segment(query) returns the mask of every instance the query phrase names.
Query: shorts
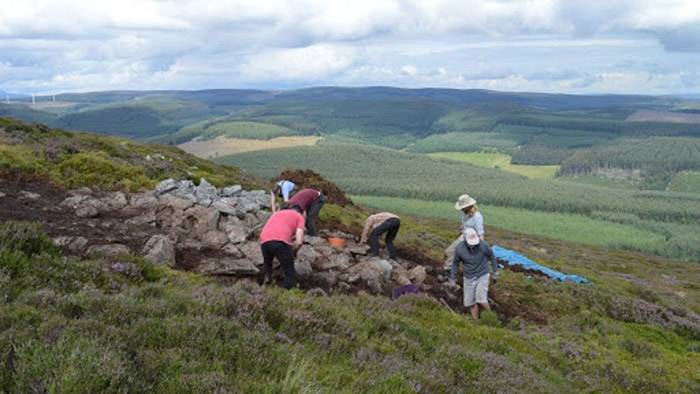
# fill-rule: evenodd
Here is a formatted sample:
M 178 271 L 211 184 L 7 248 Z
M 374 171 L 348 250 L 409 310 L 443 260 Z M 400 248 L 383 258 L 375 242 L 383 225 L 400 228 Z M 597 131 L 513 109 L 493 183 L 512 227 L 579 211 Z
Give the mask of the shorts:
M 475 278 L 470 278 L 464 277 L 464 283 L 463 287 L 464 297 L 464 307 L 470 307 L 476 303 L 483 304 L 488 304 L 488 291 L 490 275 L 491 274 L 487 273 L 482 276 Z

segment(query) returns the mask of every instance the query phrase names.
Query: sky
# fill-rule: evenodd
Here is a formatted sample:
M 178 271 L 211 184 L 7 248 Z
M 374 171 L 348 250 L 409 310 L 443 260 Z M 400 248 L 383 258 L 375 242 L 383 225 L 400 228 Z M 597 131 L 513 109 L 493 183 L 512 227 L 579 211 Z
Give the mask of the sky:
M 321 0 L 240 0 L 218 1 L 188 0 L 84 0 L 0 0 L 0 91 L 43 94 L 100 90 L 245 88 L 288 89 L 312 86 L 372 86 L 474 88 L 498 90 L 571 93 L 700 94 L 700 0 L 361 0 L 343 1 Z

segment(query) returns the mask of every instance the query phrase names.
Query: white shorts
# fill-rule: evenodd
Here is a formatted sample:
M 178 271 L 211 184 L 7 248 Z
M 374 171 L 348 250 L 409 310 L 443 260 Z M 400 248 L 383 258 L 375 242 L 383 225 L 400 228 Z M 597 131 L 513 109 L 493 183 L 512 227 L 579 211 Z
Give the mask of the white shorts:
M 474 278 L 470 278 L 464 277 L 464 283 L 463 287 L 464 297 L 464 306 L 469 307 L 475 304 L 475 303 L 484 304 L 488 303 L 488 291 L 490 275 L 489 272 L 480 277 Z

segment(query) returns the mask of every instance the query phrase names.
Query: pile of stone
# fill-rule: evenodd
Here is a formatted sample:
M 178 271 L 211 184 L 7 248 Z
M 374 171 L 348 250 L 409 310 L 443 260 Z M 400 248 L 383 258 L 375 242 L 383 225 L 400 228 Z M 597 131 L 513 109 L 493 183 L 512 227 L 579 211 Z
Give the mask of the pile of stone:
M 240 278 L 258 275 L 262 269 L 263 258 L 258 240 L 260 230 L 269 217 L 270 199 L 265 191 L 246 191 L 237 185 L 218 189 L 203 179 L 196 186 L 190 180 L 178 181 L 169 179 L 160 183 L 154 191 L 127 195 L 123 193 L 94 193 L 89 189 L 75 190 L 61 203 L 62 207 L 73 209 L 76 216 L 84 220 L 98 222 L 97 226 L 109 228 L 117 242 L 90 242 L 82 237 L 57 237 L 56 242 L 73 252 L 86 254 L 97 253 L 114 256 L 125 253 L 138 254 L 155 263 L 210 275 Z M 426 289 L 426 267 L 404 260 L 395 261 L 366 256 L 368 247 L 355 242 L 351 234 L 333 233 L 346 240 L 345 247 L 332 248 L 325 237 L 307 237 L 305 244 L 298 250 L 295 266 L 299 281 L 304 287 L 320 287 L 326 291 L 350 292 L 361 289 L 373 293 L 389 293 L 393 287 L 409 284 L 422 285 Z

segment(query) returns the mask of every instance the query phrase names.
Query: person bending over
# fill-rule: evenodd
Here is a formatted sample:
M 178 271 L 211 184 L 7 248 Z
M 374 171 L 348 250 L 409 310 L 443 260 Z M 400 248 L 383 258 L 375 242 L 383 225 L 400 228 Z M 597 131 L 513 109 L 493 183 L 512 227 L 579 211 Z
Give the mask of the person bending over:
M 306 214 L 306 234 L 310 236 L 318 236 L 315 224 L 316 219 L 322 207 L 326 200 L 325 196 L 320 191 L 312 189 L 302 189 L 289 200 L 288 205 L 296 205 L 301 207 Z
M 289 289 L 296 285 L 294 262 L 295 251 L 299 249 L 303 243 L 304 237 L 305 220 L 302 214 L 303 210 L 298 206 L 292 205 L 287 208 L 276 212 L 268 219 L 261 232 L 260 237 L 261 249 L 263 256 L 264 272 L 265 276 L 264 283 L 268 284 L 272 283 L 273 259 L 277 258 L 284 273 L 284 288 Z
M 397 256 L 394 248 L 393 241 L 396 237 L 400 226 L 400 218 L 395 214 L 387 212 L 383 212 L 369 216 L 365 223 L 360 243 L 366 243 L 368 235 L 370 233 L 369 241 L 370 247 L 369 254 L 375 256 L 379 255 L 379 239 L 382 234 L 386 233 L 385 242 L 389 254 L 389 258 L 396 260 Z
M 284 203 L 287 203 L 292 195 L 296 186 L 293 182 L 285 180 L 281 180 L 275 184 L 275 188 L 271 192 L 271 206 L 273 214 L 277 211 L 276 201 L 277 196 L 278 197 L 282 198 Z

